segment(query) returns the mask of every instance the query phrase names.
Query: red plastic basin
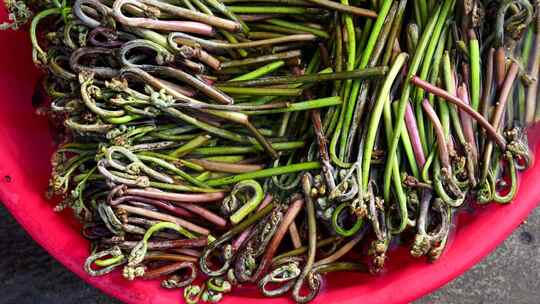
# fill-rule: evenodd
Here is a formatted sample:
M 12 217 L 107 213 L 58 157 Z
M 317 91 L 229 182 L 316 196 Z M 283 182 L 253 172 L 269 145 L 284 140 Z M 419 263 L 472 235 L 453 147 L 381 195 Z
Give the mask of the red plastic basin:
M 163 290 L 156 281 L 141 281 L 129 282 L 121 278 L 119 273 L 97 278 L 89 277 L 81 267 L 88 253 L 88 244 L 79 234 L 78 226 L 69 213 L 63 214 L 53 213 L 52 204 L 44 198 L 50 169 L 49 158 L 53 149 L 46 119 L 35 114 L 30 102 L 38 74 L 32 63 L 30 43 L 27 34 L 23 32 L 0 32 L 0 199 L 18 221 L 39 244 L 64 265 L 89 283 L 110 295 L 128 303 L 180 303 L 182 298 L 180 291 Z M 538 182 L 540 178 L 540 165 L 536 161 L 534 166 L 523 174 L 519 192 L 514 202 L 508 206 L 494 205 L 477 208 L 473 211 L 464 211 L 458 218 L 458 226 L 449 247 L 438 262 L 430 264 L 423 259 L 414 259 L 409 256 L 407 248 L 399 248 L 390 254 L 387 269 L 383 275 L 375 277 L 364 274 L 344 273 L 331 275 L 327 278 L 323 292 L 315 299 L 314 303 L 407 303 L 428 293 L 461 274 L 480 260 L 509 235 L 514 228 L 520 224 L 537 204 L 540 193 Z M 240 290 L 225 297 L 222 303 L 255 303 L 263 300 L 267 303 L 291 303 L 287 298 L 262 299 L 250 290 Z

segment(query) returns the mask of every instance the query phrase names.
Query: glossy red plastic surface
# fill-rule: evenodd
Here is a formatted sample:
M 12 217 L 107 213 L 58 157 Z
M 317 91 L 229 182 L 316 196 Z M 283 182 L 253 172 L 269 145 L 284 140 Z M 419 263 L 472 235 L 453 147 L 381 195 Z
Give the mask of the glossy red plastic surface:
M 31 59 L 31 52 L 27 34 L 23 32 L 0 32 L 0 199 L 33 238 L 59 261 L 86 281 L 107 293 L 128 303 L 180 303 L 182 298 L 180 291 L 163 290 L 156 281 L 143 281 L 129 282 L 121 278 L 119 273 L 93 279 L 84 272 L 82 265 L 88 253 L 88 244 L 79 234 L 78 225 L 68 212 L 61 214 L 53 212 L 51 203 L 44 199 L 50 169 L 49 158 L 53 150 L 47 120 L 34 114 L 31 99 L 38 76 Z M 435 289 L 464 272 L 487 254 L 510 234 L 513 229 L 520 224 L 537 204 L 540 193 L 540 166 L 536 161 L 534 166 L 522 175 L 522 181 L 516 200 L 508 206 L 492 205 L 463 212 L 458 219 L 459 228 L 454 233 L 452 243 L 438 262 L 431 264 L 422 259 L 414 259 L 408 256 L 407 248 L 399 248 L 391 252 L 386 272 L 376 278 L 365 274 L 342 273 L 329 276 L 325 283 L 324 290 L 314 303 L 407 303 Z M 265 301 L 265 303 L 291 303 L 287 298 L 261 299 L 253 290 L 242 289 L 225 297 L 222 303 L 253 303 Z

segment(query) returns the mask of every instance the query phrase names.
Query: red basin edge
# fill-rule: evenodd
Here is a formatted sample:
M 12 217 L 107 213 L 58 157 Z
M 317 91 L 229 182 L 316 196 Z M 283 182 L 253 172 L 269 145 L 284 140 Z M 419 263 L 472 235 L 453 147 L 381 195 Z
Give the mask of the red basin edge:
M 26 32 L 0 32 L 0 167 L 0 200 L 30 235 L 56 259 L 87 282 L 110 295 L 128 303 L 177 303 L 183 300 L 180 291 L 163 290 L 156 281 L 145 281 L 127 282 L 117 273 L 97 278 L 88 277 L 81 266 L 88 253 L 88 244 L 79 234 L 77 223 L 68 212 L 59 214 L 52 211 L 52 204 L 44 198 L 49 172 L 49 157 L 53 150 L 46 118 L 35 115 L 31 104 L 31 100 L 38 74 L 31 61 L 31 50 Z M 540 165 L 536 161 L 533 166 L 521 176 L 520 189 L 514 202 L 508 206 L 494 205 L 478 208 L 473 212 L 466 212 L 459 216 L 459 226 L 455 231 L 452 243 L 437 263 L 428 263 L 422 259 L 414 259 L 408 256 L 407 248 L 399 248 L 391 253 L 387 269 L 383 275 L 376 277 L 360 274 L 333 274 L 328 279 L 324 291 L 315 299 L 314 303 L 396 303 L 408 303 L 436 289 L 459 275 L 478 262 L 506 238 L 526 217 L 537 206 L 540 195 L 538 184 L 540 177 Z M 286 298 L 264 299 L 244 291 L 239 291 L 225 297 L 222 303 L 253 303 L 265 301 L 265 303 L 292 303 Z

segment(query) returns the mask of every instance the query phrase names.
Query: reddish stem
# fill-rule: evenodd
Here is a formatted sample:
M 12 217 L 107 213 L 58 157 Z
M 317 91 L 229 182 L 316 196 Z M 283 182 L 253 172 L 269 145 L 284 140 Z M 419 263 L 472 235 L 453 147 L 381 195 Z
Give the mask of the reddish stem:
M 405 123 L 409 136 L 411 140 L 411 143 L 416 160 L 419 167 L 423 168 L 426 161 L 421 142 L 418 130 L 417 122 L 416 121 L 413 110 L 409 102 L 407 102 L 406 106 L 405 119 Z
M 171 249 L 171 251 L 185 255 L 196 257 L 200 257 L 201 253 L 200 251 L 194 249 L 186 248 L 173 248 L 175 249 Z
M 423 80 L 416 76 L 413 76 L 410 81 L 413 84 L 421 88 L 430 93 L 442 98 L 455 105 L 464 111 L 474 119 L 486 130 L 488 135 L 500 146 L 502 150 L 506 150 L 506 141 L 496 130 L 483 116 L 466 104 L 464 104 L 462 100 L 452 95 L 446 91 Z
M 472 121 L 470 116 L 466 114 L 466 112 L 460 109 L 460 116 L 462 124 L 462 128 L 464 133 L 465 138 L 470 148 L 475 164 L 478 158 L 478 153 L 473 127 Z M 457 88 L 457 97 L 461 99 L 465 104 L 469 105 L 469 98 L 467 89 L 464 83 Z
M 164 20 L 136 17 L 127 17 L 122 11 L 123 5 L 130 4 L 142 10 L 148 11 L 150 9 L 145 4 L 132 0 L 120 0 L 114 2 L 112 14 L 116 20 L 124 25 L 165 31 L 194 33 L 209 36 L 213 36 L 215 32 L 212 26 L 200 22 L 171 20 Z
M 295 249 L 302 247 L 301 239 L 300 237 L 296 223 L 294 221 L 290 224 L 289 229 L 289 234 L 291 238 L 291 240 Z
M 204 235 L 208 235 L 210 232 L 209 230 L 180 218 L 165 214 L 140 208 L 127 205 L 121 204 L 116 207 L 126 210 L 129 213 L 136 214 L 150 218 L 157 219 L 162 221 L 166 221 L 178 224 L 178 225 L 196 233 Z
M 445 138 L 444 131 L 442 127 L 441 123 L 435 111 L 431 105 L 429 100 L 425 99 L 422 104 L 423 108 L 433 125 L 435 130 L 441 164 L 443 168 L 446 168 L 450 173 L 451 168 L 449 156 L 448 147 Z
M 112 200 L 108 203 L 112 206 L 114 206 L 122 203 L 139 202 L 145 203 L 163 209 L 172 213 L 175 215 L 186 217 L 192 217 L 192 214 L 183 208 L 173 206 L 169 203 L 149 198 L 138 196 L 125 195 Z
M 245 173 L 260 170 L 264 168 L 264 165 L 254 164 L 235 164 L 219 162 L 205 160 L 199 159 L 189 159 L 189 161 L 197 164 L 201 166 L 206 170 L 213 171 L 228 173 Z
M 196 214 L 210 222 L 215 224 L 220 227 L 224 227 L 227 225 L 227 221 L 220 216 L 198 205 L 187 203 L 175 202 L 175 204 L 183 208 L 188 210 L 193 213 Z
M 498 129 L 500 125 L 508 99 L 513 87 L 514 83 L 519 71 L 519 66 L 516 62 L 512 62 L 512 63 L 504 80 L 500 89 L 499 97 L 496 106 L 491 122 L 494 128 Z
M 304 205 L 304 201 L 301 199 L 297 199 L 291 203 L 288 209 L 274 235 L 268 245 L 265 253 L 261 260 L 257 270 L 254 275 L 251 279 L 252 282 L 257 282 L 261 275 L 266 272 L 271 263 L 277 249 L 281 242 L 283 238 L 287 232 L 290 225 L 294 220 Z

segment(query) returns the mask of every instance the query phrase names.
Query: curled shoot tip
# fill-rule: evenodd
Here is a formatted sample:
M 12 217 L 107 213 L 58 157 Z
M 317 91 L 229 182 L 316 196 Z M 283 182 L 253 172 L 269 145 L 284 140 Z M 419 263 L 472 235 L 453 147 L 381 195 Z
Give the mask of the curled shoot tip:
M 204 284 L 202 287 L 198 285 L 189 285 L 184 289 L 183 296 L 187 304 L 194 304 L 198 303 L 201 296 L 204 291 L 205 287 Z
M 170 229 L 175 231 L 188 238 L 193 238 L 194 236 L 192 233 L 177 224 L 169 222 L 160 222 L 155 224 L 148 229 L 144 235 L 142 240 L 135 245 L 127 259 L 128 263 L 124 268 L 124 277 L 131 279 L 138 276 L 142 276 L 144 273 L 144 268 L 139 266 L 145 258 L 148 248 L 148 240 L 157 232 L 164 229 Z
M 232 213 L 230 217 L 231 223 L 235 225 L 242 221 L 244 218 L 257 208 L 264 198 L 264 192 L 262 186 L 256 181 L 251 179 L 242 181 L 236 184 L 230 194 L 222 201 L 222 210 L 227 214 Z M 240 201 L 245 198 L 245 202 L 240 207 Z
M 86 260 L 84 264 L 84 268 L 87 273 L 91 276 L 99 276 L 104 275 L 113 271 L 116 267 L 125 263 L 126 259 L 121 250 L 117 245 L 112 248 L 91 254 Z M 95 270 L 92 266 L 94 264 L 103 268 Z M 99 260 L 108 256 L 111 258 L 104 260 Z

